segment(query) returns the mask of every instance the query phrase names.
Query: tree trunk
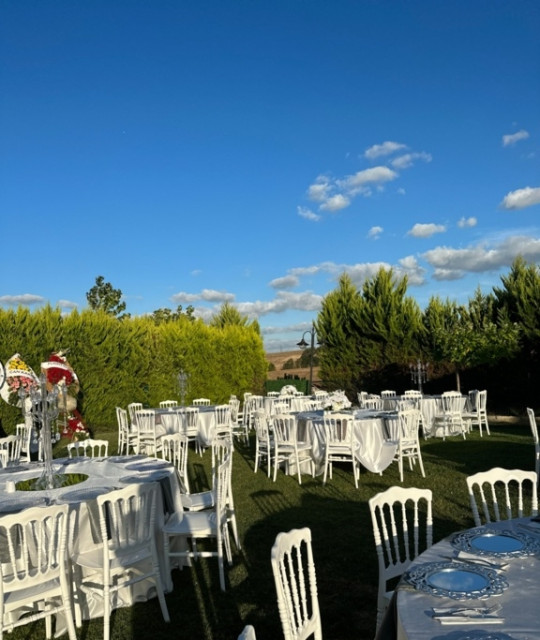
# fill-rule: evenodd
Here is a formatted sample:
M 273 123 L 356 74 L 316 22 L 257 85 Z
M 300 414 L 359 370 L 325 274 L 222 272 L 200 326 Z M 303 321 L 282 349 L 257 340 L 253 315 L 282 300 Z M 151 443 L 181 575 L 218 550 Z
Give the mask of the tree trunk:
M 460 377 L 460 373 L 458 369 L 457 368 L 455 373 L 456 379 L 456 390 L 461 393 Z

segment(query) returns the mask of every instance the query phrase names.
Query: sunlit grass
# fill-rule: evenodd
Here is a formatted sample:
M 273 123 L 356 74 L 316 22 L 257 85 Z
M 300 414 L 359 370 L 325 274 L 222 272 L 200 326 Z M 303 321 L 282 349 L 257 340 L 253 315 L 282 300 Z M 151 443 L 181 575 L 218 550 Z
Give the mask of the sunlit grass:
M 323 487 L 321 478 L 304 477 L 300 487 L 296 479 L 279 472 L 276 484 L 266 477 L 266 467 L 253 474 L 253 440 L 249 447 L 239 444 L 234 456 L 234 495 L 243 550 L 234 552 L 233 566 L 226 569 L 227 592 L 220 592 L 216 560 L 198 561 L 192 568 L 173 572 L 175 590 L 166 597 L 172 619 L 170 625 L 163 622 L 157 599 L 114 612 L 111 624 L 111 639 L 177 639 L 181 637 L 211 640 L 235 639 L 245 624 L 254 624 L 259 640 L 274 640 L 282 636 L 270 563 L 270 551 L 277 533 L 305 525 L 311 527 L 324 637 L 331 640 L 373 638 L 378 574 L 368 503 L 369 497 L 399 482 L 397 464 L 393 464 L 381 475 L 362 470 L 359 490 L 355 489 L 349 465 L 335 466 L 333 480 Z M 433 489 L 434 540 L 473 525 L 465 481 L 467 475 L 495 467 L 534 469 L 534 450 L 528 426 L 502 423 L 492 423 L 492 435 L 481 439 L 476 431 L 464 441 L 460 438 L 421 441 L 426 478 L 406 467 L 403 485 Z M 207 488 L 210 476 L 210 456 L 208 452 L 202 457 L 190 451 L 190 467 L 192 491 Z M 84 623 L 77 636 L 89 640 L 102 638 L 102 619 Z M 44 638 L 44 625 L 35 624 L 14 632 L 12 638 Z M 115 453 L 116 434 L 99 431 L 98 436 L 111 440 L 111 453 Z M 61 442 L 55 455 L 65 455 L 65 447 Z

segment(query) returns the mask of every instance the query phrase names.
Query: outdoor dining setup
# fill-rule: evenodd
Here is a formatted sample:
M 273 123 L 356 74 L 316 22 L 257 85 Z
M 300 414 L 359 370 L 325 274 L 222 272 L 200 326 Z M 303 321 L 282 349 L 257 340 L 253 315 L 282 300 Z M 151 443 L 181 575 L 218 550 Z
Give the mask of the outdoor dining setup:
M 427 440 L 463 442 L 475 427 L 481 436 L 489 434 L 485 391 L 426 395 L 416 390 L 359 393 L 354 406 L 344 392 L 315 390 L 308 397 L 291 386 L 264 396 L 250 393 L 221 402 L 204 397 L 163 400 L 153 408 L 136 401 L 115 409 L 118 445 L 86 435 L 67 444 L 67 457 L 52 457 L 58 422 L 66 405 L 66 386 L 49 381 L 46 370 L 18 392 L 23 418 L 15 435 L 0 439 L 0 534 L 8 543 L 2 553 L 0 615 L 4 631 L 45 617 L 47 634 L 55 617 L 55 635 L 66 633 L 73 640 L 84 621 L 103 619 L 103 638 L 114 637 L 113 611 L 156 598 L 164 623 L 171 619 L 167 599 L 175 590 L 175 572 L 179 569 L 189 572 L 200 557 L 216 560 L 215 572 L 222 592 L 228 589 L 227 569 L 242 551 L 241 517 L 235 499 L 233 460 L 239 450 L 270 490 L 282 474 L 289 483 L 302 487 L 306 482 L 332 486 L 336 469 L 343 480 L 359 491 L 364 473 L 380 477 L 395 463 L 401 485 L 427 477 L 421 450 Z M 500 624 L 499 620 L 512 621 L 514 631 L 530 631 L 532 619 L 514 616 L 517 599 L 507 586 L 524 576 L 530 586 L 526 601 L 539 597 L 536 585 L 540 527 L 525 518 L 523 503 L 537 516 L 537 474 L 514 471 L 511 480 L 520 480 L 519 506 L 507 525 L 500 524 L 504 507 L 489 510 L 483 484 L 502 480 L 504 470 L 498 469 L 486 478 L 471 478 L 470 493 L 476 528 L 433 545 L 431 490 L 396 487 L 369 500 L 379 572 L 377 627 L 380 638 L 393 637 L 405 640 L 434 638 L 443 625 Z M 305 528 L 278 535 L 271 555 L 284 638 L 308 637 L 293 629 L 294 589 L 307 578 L 313 615 L 306 617 L 305 625 L 320 638 L 321 618 L 317 601 L 311 533 Z M 400 544 L 414 545 L 403 561 L 393 556 L 401 524 L 387 523 L 388 507 L 404 517 L 411 504 L 414 512 Z M 294 576 L 282 573 L 289 556 L 306 552 L 310 575 L 291 587 Z M 212 472 L 206 488 L 193 471 L 199 460 L 207 460 Z M 395 591 L 388 591 L 387 580 L 403 577 Z M 246 627 L 244 637 L 255 638 L 255 629 Z M 487 600 L 480 606 L 468 604 L 477 597 Z M 494 567 L 493 555 L 504 570 Z

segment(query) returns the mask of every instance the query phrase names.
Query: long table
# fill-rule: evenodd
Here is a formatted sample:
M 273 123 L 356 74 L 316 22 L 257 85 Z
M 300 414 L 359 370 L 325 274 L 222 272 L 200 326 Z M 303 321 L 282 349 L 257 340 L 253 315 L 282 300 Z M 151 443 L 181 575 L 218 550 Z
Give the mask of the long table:
M 411 564 L 409 571 L 419 570 L 421 575 L 428 563 L 448 562 L 448 558 L 457 553 L 469 562 L 451 563 L 465 569 L 473 568 L 477 571 L 481 564 L 474 564 L 471 560 L 486 560 L 495 563 L 507 563 L 506 569 L 494 572 L 508 586 L 502 586 L 502 593 L 495 595 L 487 588 L 486 597 L 476 598 L 472 597 L 457 599 L 443 595 L 434 595 L 430 590 L 426 591 L 414 584 L 402 580 L 396 591 L 397 640 L 458 640 L 467 638 L 507 640 L 540 640 L 538 605 L 540 600 L 540 524 L 535 533 L 529 529 L 532 525 L 529 518 L 523 518 L 492 523 L 482 527 L 459 533 L 457 550 L 452 544 L 453 535 L 437 543 L 423 553 Z M 509 554 L 501 552 L 488 555 L 483 551 L 478 554 L 468 552 L 471 540 L 475 544 L 476 536 L 487 531 L 498 533 L 507 532 L 518 537 L 524 549 Z M 459 619 L 444 624 L 433 618 L 433 608 L 453 608 L 458 607 L 487 608 L 499 605 L 500 609 L 491 614 L 495 619 L 503 620 L 498 625 L 480 617 L 465 622 Z M 495 543 L 499 536 L 489 536 L 488 542 Z M 486 538 L 482 535 L 482 544 L 486 544 Z

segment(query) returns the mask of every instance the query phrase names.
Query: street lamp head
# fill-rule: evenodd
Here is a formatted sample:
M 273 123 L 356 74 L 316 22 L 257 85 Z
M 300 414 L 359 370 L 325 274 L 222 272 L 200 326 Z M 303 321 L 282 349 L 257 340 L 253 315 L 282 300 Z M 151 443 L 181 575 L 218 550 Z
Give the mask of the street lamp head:
M 308 343 L 304 340 L 303 336 L 301 341 L 297 343 L 297 346 L 301 348 L 302 349 L 306 348 L 308 345 Z

